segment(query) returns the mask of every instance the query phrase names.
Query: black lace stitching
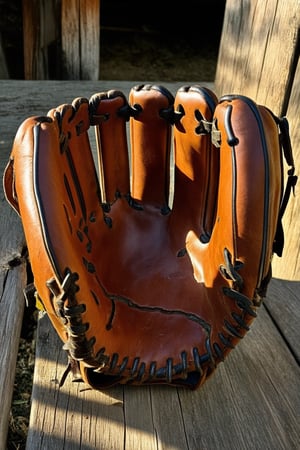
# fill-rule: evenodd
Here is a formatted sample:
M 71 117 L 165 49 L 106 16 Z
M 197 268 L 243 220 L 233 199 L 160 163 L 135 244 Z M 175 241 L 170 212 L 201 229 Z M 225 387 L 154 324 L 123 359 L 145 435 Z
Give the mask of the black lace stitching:
M 220 272 L 224 278 L 233 281 L 233 287 L 225 286 L 222 289 L 224 295 L 234 301 L 237 307 L 241 310 L 241 314 L 234 312 L 230 313 L 232 318 L 236 323 L 236 326 L 231 323 L 227 320 L 224 320 L 224 327 L 229 335 L 227 336 L 220 332 L 218 335 L 220 340 L 225 348 L 235 348 L 231 341 L 232 338 L 243 338 L 243 333 L 240 332 L 241 329 L 250 330 L 245 320 L 246 316 L 256 317 L 256 314 L 253 302 L 246 296 L 239 291 L 243 288 L 244 282 L 238 271 L 243 265 L 241 262 L 237 261 L 232 262 L 232 257 L 228 249 L 224 248 L 224 258 L 225 264 L 220 267 Z M 213 343 L 213 347 L 218 357 L 223 359 L 223 351 L 217 343 Z
M 139 357 L 135 357 L 131 367 L 128 367 L 129 357 L 124 357 L 119 367 L 117 368 L 119 354 L 115 353 L 110 357 L 105 354 L 105 347 L 101 348 L 95 356 L 93 350 L 97 338 L 86 339 L 86 333 L 89 328 L 89 323 L 82 323 L 82 315 L 86 310 L 86 305 L 82 303 L 78 304 L 75 295 L 79 288 L 76 283 L 79 278 L 77 273 L 73 273 L 67 269 L 65 277 L 60 288 L 52 280 L 48 284 L 48 286 L 54 296 L 57 307 L 68 334 L 68 339 L 62 348 L 69 353 L 69 363 L 67 368 L 62 377 L 61 386 L 69 372 L 74 373 L 74 361 L 83 361 L 92 367 L 95 372 L 102 372 L 105 366 L 109 366 L 109 371 L 115 371 L 116 376 L 122 376 L 125 370 L 130 370 L 130 376 L 131 380 L 144 381 L 146 378 L 148 381 L 164 379 L 168 383 L 172 383 L 175 375 L 177 377 L 181 375 L 183 379 L 187 377 L 188 365 L 187 356 L 187 352 L 183 351 L 180 356 L 182 361 L 174 366 L 173 362 L 173 358 L 167 358 L 165 366 L 158 368 L 155 361 L 151 361 L 148 372 L 146 369 L 146 365 Z M 210 339 L 207 337 L 206 344 L 207 353 L 200 355 L 198 350 L 195 346 L 193 350 L 194 366 L 196 371 L 203 377 L 203 364 L 210 363 L 214 365 L 214 361 L 210 347 Z

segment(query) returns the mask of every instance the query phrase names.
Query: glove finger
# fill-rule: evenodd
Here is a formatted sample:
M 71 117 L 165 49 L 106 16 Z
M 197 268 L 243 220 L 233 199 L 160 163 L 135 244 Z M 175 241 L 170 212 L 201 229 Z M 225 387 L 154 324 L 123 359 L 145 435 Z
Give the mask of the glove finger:
M 126 134 L 126 121 L 128 117 L 129 106 L 123 92 L 112 90 L 107 92 L 95 94 L 90 100 L 91 119 L 92 123 L 95 127 L 98 151 L 99 172 L 100 182 L 102 189 L 102 199 L 104 203 L 111 203 L 121 195 L 129 195 L 130 188 L 129 175 L 129 167 L 128 150 Z
M 95 205 L 95 200 L 99 201 L 100 197 L 100 193 L 96 170 L 91 150 L 88 133 L 90 122 L 89 103 L 87 99 L 83 98 L 76 98 L 72 103 L 72 105 L 68 104 L 61 105 L 56 108 L 49 111 L 48 116 L 52 117 L 57 124 L 60 130 L 59 143 L 62 149 L 61 154 L 61 163 L 57 158 L 49 159 L 49 164 L 53 164 L 53 172 L 57 178 L 62 171 L 58 169 L 60 164 L 67 162 L 69 169 L 67 173 L 70 175 L 65 177 L 66 192 L 70 198 L 70 203 L 73 209 L 77 206 L 81 213 L 84 220 L 87 220 L 87 211 Z M 41 185 L 44 186 L 44 184 L 41 179 Z
M 101 220 L 103 215 L 98 195 L 99 189 L 93 158 L 90 149 L 87 131 L 90 123 L 89 116 L 88 99 L 78 98 L 70 105 L 62 105 L 49 111 L 48 115 L 29 119 L 22 124 L 15 140 L 12 154 L 16 173 L 15 186 L 33 273 L 38 294 L 57 329 L 60 335 L 65 337 L 65 328 L 54 310 L 56 308 L 45 281 L 54 278 L 63 279 L 66 266 L 70 261 L 77 269 L 82 263 L 81 252 L 77 249 L 83 246 L 85 252 L 89 254 L 91 250 L 91 243 L 88 232 L 99 216 Z
M 48 117 L 44 116 L 34 116 L 26 119 L 20 126 L 15 137 L 11 154 L 9 166 L 6 173 L 7 181 L 13 181 L 13 188 L 9 187 L 7 193 L 9 197 L 13 191 L 14 205 L 21 218 L 27 246 L 29 253 L 30 264 L 34 275 L 34 284 L 40 286 L 40 292 L 39 292 L 48 308 L 47 312 L 55 325 L 59 335 L 63 338 L 64 332 L 60 321 L 55 315 L 54 309 L 46 286 L 45 279 L 52 277 L 53 273 L 47 252 L 40 249 L 45 249 L 45 228 L 40 227 L 40 211 L 39 192 L 36 185 L 35 180 L 36 167 L 39 162 L 37 155 L 41 144 L 41 152 L 44 160 L 46 160 L 41 175 L 41 179 L 45 176 L 52 178 L 51 191 L 55 182 L 55 175 L 51 171 L 51 165 L 47 164 L 47 154 L 52 156 L 59 152 L 56 145 L 58 141 L 58 129 L 57 124 Z M 46 133 L 49 138 L 49 145 L 45 144 L 43 137 Z M 64 222 L 57 220 L 55 215 L 51 221 Z M 13 174 L 11 171 L 13 167 Z
M 226 274 L 232 276 L 236 267 L 245 266 L 240 271 L 245 287 L 244 294 L 251 298 L 256 295 L 254 291 L 269 274 L 273 243 L 277 224 L 282 187 L 282 178 L 281 157 L 277 125 L 271 113 L 262 107 L 258 107 L 254 102 L 244 96 L 227 96 L 222 98 L 216 109 L 214 120 L 220 134 L 220 171 L 217 216 L 210 244 L 215 259 L 217 253 L 221 259 L 226 252 L 229 258 L 224 266 Z
M 132 171 L 132 196 L 134 200 L 152 204 L 165 209 L 168 205 L 169 195 L 170 165 L 171 122 L 173 117 L 173 105 L 174 99 L 171 93 L 165 88 L 158 86 L 143 85 L 134 87 L 130 93 L 129 101 L 135 113 L 130 122 L 131 149 Z
M 211 143 L 210 129 L 217 98 L 209 89 L 198 86 L 181 87 L 176 94 L 174 108 L 176 114 L 181 115 L 180 121 L 175 122 L 174 133 L 175 173 L 173 210 L 171 219 L 172 225 L 172 230 L 176 236 L 176 240 L 180 239 L 180 245 L 184 246 L 187 230 L 193 230 L 203 242 L 207 242 L 211 232 L 215 214 L 216 197 L 218 184 L 219 158 L 217 149 Z

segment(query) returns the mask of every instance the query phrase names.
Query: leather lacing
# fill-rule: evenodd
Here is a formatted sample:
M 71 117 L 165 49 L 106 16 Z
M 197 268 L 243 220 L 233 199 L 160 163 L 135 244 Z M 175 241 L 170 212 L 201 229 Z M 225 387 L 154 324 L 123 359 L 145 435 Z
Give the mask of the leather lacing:
M 68 332 L 68 339 L 64 346 L 69 355 L 69 363 L 60 383 L 61 386 L 70 370 L 75 376 L 75 381 L 79 379 L 79 369 L 78 364 L 81 360 L 96 373 L 101 373 L 105 367 L 116 377 L 122 377 L 126 370 L 126 378 L 131 377 L 132 381 L 148 382 L 160 380 L 164 380 L 171 384 L 175 377 L 187 378 L 189 369 L 188 360 L 188 355 L 186 351 L 181 352 L 180 357 L 181 362 L 174 365 L 173 358 L 168 358 L 164 367 L 157 368 L 156 362 L 152 360 L 147 371 L 146 364 L 137 356 L 133 361 L 131 367 L 128 367 L 129 358 L 125 357 L 119 362 L 119 355 L 115 352 L 111 357 L 105 354 L 105 347 L 101 348 L 96 356 L 93 352 L 96 337 L 86 340 L 86 333 L 89 328 L 89 324 L 82 321 L 82 315 L 86 310 L 86 305 L 77 303 L 75 294 L 79 289 L 76 283 L 78 275 L 68 271 L 62 284 L 61 291 L 52 279 L 48 284 L 49 288 L 55 297 L 56 309 Z M 248 331 L 247 316 L 256 317 L 255 306 L 259 305 L 260 293 L 259 289 L 256 290 L 257 299 L 251 300 L 241 292 L 244 282 L 238 271 L 242 268 L 242 263 L 238 261 L 232 262 L 232 257 L 229 251 L 225 247 L 224 252 L 224 264 L 220 266 L 220 272 L 225 279 L 232 281 L 232 287 L 223 286 L 223 294 L 229 299 L 241 310 L 240 314 L 235 311 L 231 312 L 232 323 L 225 319 L 223 325 L 227 333 L 220 332 L 218 336 L 223 348 L 215 341 L 211 347 L 210 337 L 206 338 L 206 345 L 207 353 L 200 355 L 196 347 L 192 349 L 195 370 L 203 377 L 203 364 L 214 366 L 215 362 L 212 349 L 219 360 L 223 360 L 226 348 L 234 348 L 233 340 L 243 338 L 244 330 Z M 207 122 L 201 113 L 195 115 L 199 122 L 199 126 L 196 131 L 199 134 L 211 134 L 213 144 L 219 148 L 221 138 L 216 121 Z M 285 142 L 281 143 L 283 148 L 289 148 L 285 152 L 286 161 L 293 167 L 288 173 L 289 177 L 288 183 L 282 204 L 280 218 L 282 217 L 288 198 L 298 179 L 294 174 L 294 166 L 289 147 Z M 160 111 L 160 115 L 171 124 L 178 122 L 185 113 L 180 104 L 178 110 L 174 111 L 173 106 Z M 125 104 L 119 111 L 119 115 L 128 121 L 131 116 L 135 118 L 142 112 L 142 107 L 137 104 L 132 106 Z M 61 135 L 61 145 L 62 153 L 68 145 L 69 135 Z M 281 129 L 281 135 L 286 136 L 285 123 L 276 120 Z M 94 120 L 107 121 L 110 115 L 105 114 L 100 117 L 95 115 Z M 81 133 L 82 123 L 76 129 L 77 134 Z M 138 206 L 132 203 L 133 208 Z
M 95 336 L 87 341 L 86 334 L 90 324 L 82 322 L 82 315 L 86 310 L 86 306 L 82 303 L 78 304 L 75 297 L 78 287 L 76 283 L 78 279 L 78 274 L 67 271 L 59 296 L 56 283 L 52 280 L 47 284 L 55 296 L 56 310 L 63 321 L 68 333 L 68 339 L 63 348 L 69 353 L 69 364 L 63 375 L 60 385 L 62 385 L 68 373 L 73 372 L 74 380 L 78 381 L 79 368 L 78 364 L 81 360 L 96 373 L 101 373 L 106 366 L 107 372 L 113 373 L 113 378 L 120 379 L 126 374 L 127 382 L 133 381 L 146 383 L 164 381 L 170 384 L 181 377 L 182 381 L 187 378 L 190 370 L 188 363 L 188 353 L 184 350 L 180 355 L 180 363 L 174 364 L 172 358 L 167 358 L 165 367 L 158 367 L 155 361 L 150 362 L 148 370 L 145 363 L 137 356 L 129 367 L 129 357 L 124 357 L 120 362 L 118 353 L 114 353 L 111 357 L 105 354 L 104 346 L 94 356 L 93 349 L 96 342 Z M 234 311 L 230 314 L 236 325 L 224 319 L 224 327 L 227 331 L 228 336 L 221 332 L 218 335 L 223 348 L 216 342 L 211 347 L 210 336 L 206 340 L 207 353 L 200 355 L 197 347 L 192 348 L 194 368 L 200 378 L 204 375 L 203 365 L 214 368 L 216 364 L 212 353 L 212 347 L 215 355 L 219 360 L 223 360 L 225 348 L 234 348 L 231 338 L 242 338 L 241 329 L 248 330 L 249 328 L 246 322 L 246 315 L 256 316 L 253 304 L 250 299 L 237 290 L 243 286 L 243 281 L 238 271 L 242 265 L 238 262 L 232 264 L 230 252 L 225 248 L 224 253 L 225 264 L 219 269 L 225 279 L 231 279 L 235 288 L 223 287 L 223 294 L 234 302 L 241 310 L 241 315 Z
M 239 291 L 243 288 L 244 283 L 243 279 L 238 272 L 244 265 L 239 261 L 232 262 L 232 257 L 228 249 L 224 248 L 224 258 L 225 264 L 220 266 L 220 272 L 224 278 L 233 281 L 233 287 L 225 286 L 223 288 L 223 294 L 228 298 L 234 301 L 237 307 L 241 310 L 241 315 L 234 311 L 231 313 L 231 317 L 237 325 L 234 325 L 225 319 L 224 322 L 224 326 L 228 333 L 228 336 L 220 332 L 218 336 L 224 347 L 224 351 L 227 347 L 233 350 L 234 346 L 232 342 L 232 338 L 243 338 L 243 334 L 240 330 L 249 330 L 246 320 L 246 316 L 256 317 L 255 306 L 253 302 L 246 296 Z M 213 347 L 218 357 L 222 360 L 224 359 L 224 354 L 219 344 L 214 342 Z
M 187 352 L 183 351 L 180 356 L 181 362 L 174 365 L 173 358 L 168 358 L 164 367 L 157 368 L 156 362 L 152 361 L 147 372 L 146 365 L 137 355 L 129 368 L 129 358 L 125 357 L 119 363 L 119 356 L 116 352 L 110 357 L 105 354 L 105 347 L 101 348 L 97 355 L 93 355 L 93 348 L 96 341 L 95 336 L 88 341 L 85 336 L 89 327 L 88 323 L 82 323 L 82 315 L 86 310 L 86 305 L 77 303 L 75 297 L 78 287 L 76 283 L 79 275 L 68 272 L 62 284 L 63 293 L 56 297 L 56 308 L 67 329 L 68 339 L 64 346 L 69 355 L 69 364 L 62 378 L 61 386 L 70 370 L 78 380 L 78 362 L 83 361 L 97 373 L 101 373 L 104 367 L 108 367 L 108 372 L 113 373 L 115 377 L 123 377 L 126 370 L 126 376 L 138 382 L 147 381 L 163 380 L 171 384 L 174 378 L 180 376 L 184 379 L 188 377 L 189 366 L 187 360 Z M 227 337 L 221 331 L 218 335 L 224 349 L 216 342 L 212 346 L 218 359 L 223 360 L 225 348 L 233 348 L 232 338 L 242 338 L 241 329 L 249 330 L 245 318 L 247 314 L 256 317 L 252 302 L 245 296 L 239 292 L 243 286 L 243 280 L 238 271 L 243 265 L 237 261 L 232 264 L 230 252 L 225 248 L 224 253 L 225 264 L 220 267 L 220 271 L 223 277 L 232 281 L 233 287 L 224 287 L 223 292 L 225 296 L 233 300 L 241 310 L 241 315 L 235 312 L 230 315 L 237 326 L 224 319 L 224 326 L 228 333 Z M 207 353 L 200 355 L 196 347 L 192 349 L 195 370 L 203 377 L 203 363 L 214 367 L 215 363 L 209 336 L 206 341 Z M 180 121 L 185 112 L 180 104 L 175 112 L 173 106 L 160 111 L 160 115 L 171 124 Z M 128 121 L 130 117 L 136 117 L 142 112 L 142 107 L 137 104 L 131 106 L 126 104 L 118 110 L 118 114 Z M 196 131 L 199 134 L 207 134 L 211 132 L 212 122 L 207 122 L 197 109 L 194 116 L 198 119 L 199 125 Z M 61 136 L 61 143 L 63 150 L 68 144 L 68 136 Z M 129 196 L 128 202 L 133 208 L 139 205 L 132 204 L 132 200 Z M 101 119 L 106 121 L 109 115 L 105 114 Z M 73 362 L 77 360 L 77 365 Z
M 165 367 L 158 367 L 155 361 L 150 362 L 148 372 L 146 369 L 146 363 L 142 361 L 138 356 L 134 359 L 131 366 L 129 366 L 129 358 L 125 357 L 119 363 L 119 356 L 116 352 L 110 357 L 104 353 L 106 348 L 102 347 L 95 356 L 93 350 L 97 338 L 86 339 L 86 333 L 89 328 L 89 324 L 82 321 L 82 315 L 86 310 L 86 306 L 82 303 L 78 304 L 75 295 L 78 290 L 77 282 L 78 280 L 78 274 L 67 271 L 60 290 L 54 279 L 49 280 L 47 284 L 55 298 L 56 310 L 67 330 L 68 338 L 62 349 L 68 351 L 69 359 L 68 365 L 61 379 L 60 386 L 62 386 L 68 373 L 72 372 L 74 376 L 74 381 L 78 381 L 79 377 L 79 371 L 78 364 L 81 360 L 96 373 L 101 373 L 106 366 L 114 377 L 122 377 L 126 370 L 126 379 L 129 373 L 129 380 L 141 382 L 153 382 L 161 380 L 171 384 L 174 378 L 180 376 L 183 380 L 188 377 L 188 373 L 190 370 L 188 363 L 188 355 L 186 351 L 181 352 L 180 357 L 181 363 L 173 364 L 173 358 L 167 358 Z M 214 360 L 211 349 L 209 336 L 206 340 L 206 345 L 207 353 L 200 355 L 197 347 L 192 348 L 193 359 L 195 371 L 198 372 L 200 377 L 203 375 L 203 365 L 208 363 L 215 366 Z

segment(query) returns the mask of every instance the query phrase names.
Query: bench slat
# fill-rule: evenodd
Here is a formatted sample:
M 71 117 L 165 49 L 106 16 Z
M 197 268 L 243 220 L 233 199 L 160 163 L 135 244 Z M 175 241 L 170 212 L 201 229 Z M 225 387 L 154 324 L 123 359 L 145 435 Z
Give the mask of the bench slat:
M 266 301 L 266 305 L 273 319 L 277 325 L 280 331 L 288 343 L 298 362 L 300 362 L 300 350 L 299 341 L 300 335 L 299 331 L 300 315 L 299 301 L 300 297 L 300 281 L 290 281 L 274 278 L 270 284 Z
M 0 369 L 0 395 L 1 403 L 0 426 L 0 449 L 6 448 L 6 443 L 9 421 L 9 415 L 13 393 L 16 366 L 23 315 L 24 307 L 24 300 L 22 290 L 24 286 L 26 277 L 26 268 L 24 263 L 12 269 L 6 268 L 0 268 Z
M 300 410 L 300 369 L 264 308 L 262 307 L 251 331 L 205 384 L 197 391 L 158 386 L 150 387 L 119 386 L 100 392 L 92 390 L 82 383 L 72 383 L 70 376 L 59 390 L 58 382 L 66 364 L 66 356 L 61 343 L 45 314 L 39 319 L 32 405 L 27 445 L 27 450 L 60 448 L 65 450 L 76 449 L 150 450 L 159 448 L 171 450 L 223 449 L 262 449 L 297 448 L 300 444 L 300 424 L 297 418 Z
M 18 354 L 19 342 L 23 318 L 24 304 L 23 289 L 26 282 L 26 262 L 22 257 L 22 250 L 24 243 L 21 225 L 16 214 L 9 206 L 4 199 L 3 193 L 1 193 L 0 202 L 0 395 L 1 403 L 0 426 L 0 449 L 6 448 L 6 443 L 9 421 L 9 416 L 13 394 L 16 364 Z M 0 170 L 2 173 L 6 162 L 2 152 L 0 152 Z

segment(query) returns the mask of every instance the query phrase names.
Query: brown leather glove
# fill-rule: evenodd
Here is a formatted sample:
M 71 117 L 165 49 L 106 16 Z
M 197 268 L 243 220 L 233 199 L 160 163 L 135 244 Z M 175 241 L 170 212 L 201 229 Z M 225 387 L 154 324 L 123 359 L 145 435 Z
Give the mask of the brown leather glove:
M 80 98 L 51 110 L 46 117 L 29 117 L 19 128 L 4 178 L 7 199 L 20 215 L 24 228 L 34 280 L 35 295 L 47 312 L 69 355 L 70 367 L 96 390 L 118 383 L 146 384 L 157 383 L 188 386 L 193 389 L 202 384 L 249 329 L 271 277 L 271 259 L 274 251 L 281 255 L 283 240 L 280 206 L 283 196 L 282 152 L 278 129 L 288 138 L 285 119 L 278 119 L 267 109 L 242 96 L 225 96 L 219 101 L 211 91 L 199 86 L 181 87 L 174 98 L 164 87 L 145 85 L 132 88 L 128 102 L 122 93 L 114 90 L 94 95 L 90 100 Z M 95 128 L 99 169 L 95 168 L 88 131 L 91 125 Z M 130 121 L 131 153 L 128 157 L 126 121 Z M 292 150 L 286 145 L 285 155 L 293 170 Z M 174 140 L 174 157 L 169 154 Z

